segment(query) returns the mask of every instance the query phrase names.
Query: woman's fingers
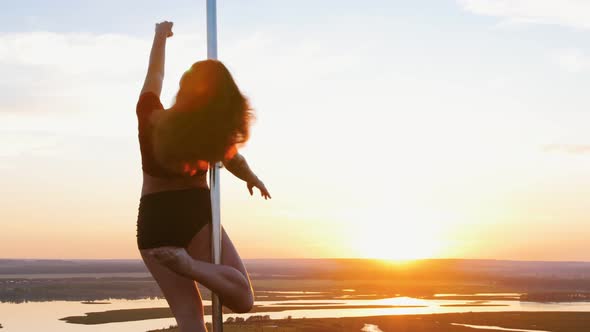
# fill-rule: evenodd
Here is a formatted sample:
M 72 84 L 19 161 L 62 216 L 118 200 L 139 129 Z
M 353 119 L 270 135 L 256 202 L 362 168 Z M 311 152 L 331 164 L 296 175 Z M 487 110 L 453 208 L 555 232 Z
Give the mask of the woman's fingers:
M 266 199 L 271 198 L 271 197 L 268 191 L 264 185 L 263 185 L 259 188 L 261 192 L 261 196 L 262 196 Z
M 253 189 L 254 187 L 258 188 L 260 191 L 261 196 L 265 198 L 265 199 L 272 198 L 269 193 L 264 184 L 260 181 L 256 182 L 258 183 L 247 183 L 247 186 L 251 196 L 254 192 Z
M 173 23 L 174 22 L 166 21 L 162 21 L 164 22 L 157 23 L 156 26 L 156 31 L 164 34 L 168 37 L 174 36 L 173 35 L 172 29 Z

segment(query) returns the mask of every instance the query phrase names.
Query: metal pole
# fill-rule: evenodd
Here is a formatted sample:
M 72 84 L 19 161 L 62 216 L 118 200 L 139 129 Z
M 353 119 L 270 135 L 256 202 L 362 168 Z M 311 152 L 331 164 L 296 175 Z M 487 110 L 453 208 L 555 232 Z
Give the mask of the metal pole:
M 210 186 L 212 218 L 211 237 L 211 243 L 212 263 L 217 264 L 221 264 L 221 242 L 222 238 L 221 233 L 220 206 L 220 172 L 221 164 L 218 162 L 210 166 L 209 180 Z M 216 7 L 216 0 L 207 0 L 207 55 L 208 59 L 217 59 L 217 30 Z M 212 292 L 212 328 L 213 332 L 223 332 L 223 326 L 222 305 L 218 296 Z

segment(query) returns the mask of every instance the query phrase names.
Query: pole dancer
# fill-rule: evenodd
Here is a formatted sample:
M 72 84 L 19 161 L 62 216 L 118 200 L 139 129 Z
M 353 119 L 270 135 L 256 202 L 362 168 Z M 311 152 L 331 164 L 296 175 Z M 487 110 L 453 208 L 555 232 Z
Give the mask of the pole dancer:
M 220 228 L 221 248 L 220 264 L 212 264 L 212 197 L 205 175 L 211 166 L 221 162 L 228 171 L 245 182 L 251 196 L 256 188 L 265 199 L 272 198 L 264 184 L 252 171 L 237 149 L 248 140 L 253 112 L 247 98 L 240 92 L 227 68 L 219 60 L 209 59 L 196 62 L 181 77 L 178 91 L 172 106 L 166 110 L 161 103 L 160 96 L 164 74 L 165 48 L 167 39 L 173 36 L 172 22 L 165 21 L 156 24 L 146 77 L 136 105 L 136 113 L 138 120 L 138 135 L 142 161 L 143 181 L 137 219 L 137 245 L 144 263 L 160 287 L 182 332 L 206 331 L 202 299 L 196 283 L 201 283 L 218 296 L 220 303 L 237 313 L 249 312 L 255 302 L 251 282 L 243 262 L 224 227 Z

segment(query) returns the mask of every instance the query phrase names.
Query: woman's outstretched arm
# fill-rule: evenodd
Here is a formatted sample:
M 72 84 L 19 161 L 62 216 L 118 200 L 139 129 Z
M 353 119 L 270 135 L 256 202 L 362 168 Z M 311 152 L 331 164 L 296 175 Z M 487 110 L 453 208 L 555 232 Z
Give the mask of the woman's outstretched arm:
M 156 24 L 155 33 L 149 60 L 149 64 L 144 84 L 140 94 L 147 92 L 152 92 L 159 97 L 161 93 L 164 75 L 165 59 L 165 53 L 166 39 L 172 36 L 172 22 L 165 21 Z
M 248 190 L 252 196 L 253 194 L 253 187 L 257 187 L 260 191 L 262 196 L 266 199 L 271 197 L 263 182 L 253 173 L 245 159 L 241 154 L 237 153 L 229 160 L 225 160 L 223 163 L 226 169 L 234 175 L 247 183 Z

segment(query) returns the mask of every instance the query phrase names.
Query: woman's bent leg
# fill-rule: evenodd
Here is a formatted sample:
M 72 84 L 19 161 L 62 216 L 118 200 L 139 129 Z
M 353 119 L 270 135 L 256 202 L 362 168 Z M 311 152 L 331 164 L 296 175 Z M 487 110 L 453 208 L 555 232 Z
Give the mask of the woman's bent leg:
M 174 272 L 162 265 L 153 257 L 149 253 L 151 249 L 144 249 L 140 251 L 145 264 L 158 284 L 164 295 L 178 324 L 180 332 L 206 332 L 202 300 L 196 284 L 194 280 L 184 277 Z
M 181 275 L 197 281 L 217 294 L 225 306 L 238 313 L 243 313 L 251 310 L 254 300 L 251 284 L 243 263 L 224 229 L 222 233 L 222 265 L 210 264 L 210 226 L 206 225 L 193 237 L 186 250 L 178 247 L 164 247 L 152 249 L 151 253 L 156 260 Z
M 230 308 L 235 312 L 246 312 L 250 311 L 254 303 L 254 294 L 250 279 L 246 269 L 240 256 L 224 227 L 222 227 L 222 249 L 221 266 L 228 267 L 235 271 L 239 272 L 241 282 L 239 290 L 228 297 L 224 297 L 220 295 L 223 304 Z M 192 257 L 198 260 L 206 262 L 211 262 L 211 233 L 210 224 L 208 224 L 198 233 L 194 236 L 189 245 L 187 250 Z

